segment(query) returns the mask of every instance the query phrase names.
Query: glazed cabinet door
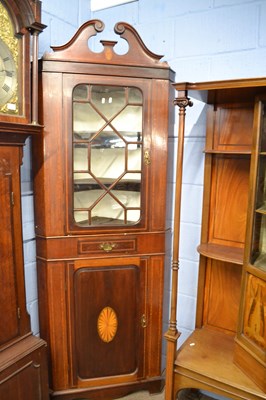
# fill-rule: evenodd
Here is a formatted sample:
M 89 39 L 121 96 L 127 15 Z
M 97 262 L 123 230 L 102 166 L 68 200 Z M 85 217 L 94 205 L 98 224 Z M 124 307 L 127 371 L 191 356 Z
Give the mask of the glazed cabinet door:
M 22 250 L 20 200 L 20 175 L 19 171 L 20 161 L 20 148 L 11 146 L 0 146 L 0 218 L 1 222 L 0 239 L 0 251 L 1 255 L 0 270 L 0 280 L 1 284 L 0 297 L 0 312 L 1 316 L 0 343 L 0 347 L 30 331 L 28 317 L 25 308 L 24 277 L 23 257 Z
M 147 225 L 147 187 L 150 158 L 150 150 L 151 142 L 148 118 L 148 101 L 150 94 L 150 83 L 143 80 L 136 82 L 131 78 L 123 79 L 123 86 L 120 79 L 103 77 L 99 79 L 92 76 L 75 76 L 66 74 L 63 79 L 64 89 L 64 106 L 67 140 L 67 162 L 66 169 L 68 173 L 67 197 L 68 205 L 68 230 L 78 232 L 90 229 L 123 229 L 132 227 L 142 228 Z
M 236 355 L 235 356 L 237 364 L 266 392 L 266 101 L 257 101 L 255 109 L 254 138 L 251 169 L 251 187 L 249 199 L 249 210 L 246 243 L 244 268 L 241 298 L 240 321 L 237 339 Z
M 73 385 L 82 387 L 85 381 L 99 379 L 103 380 L 107 378 L 114 381 L 123 381 L 123 376 L 135 380 L 143 375 L 143 359 L 141 355 L 143 351 L 143 342 L 145 323 L 144 297 L 145 289 L 145 275 L 139 257 L 134 258 L 121 258 L 93 260 L 81 260 L 69 265 L 68 270 L 68 275 L 70 316 L 71 357 L 73 361 Z

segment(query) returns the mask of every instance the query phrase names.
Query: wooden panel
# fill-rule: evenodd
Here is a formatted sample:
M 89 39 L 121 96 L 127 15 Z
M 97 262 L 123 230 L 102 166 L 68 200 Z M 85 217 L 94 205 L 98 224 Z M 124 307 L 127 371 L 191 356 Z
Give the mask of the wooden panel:
M 205 288 L 204 322 L 204 325 L 219 329 L 226 331 L 236 332 L 240 297 L 241 273 L 242 272 L 240 267 L 233 264 L 209 259 L 207 263 L 207 272 Z
M 266 348 L 266 312 L 265 308 L 266 300 L 266 282 L 250 274 L 248 274 L 247 281 L 246 298 L 244 318 L 244 334 L 248 337 L 260 347 L 265 350 Z
M 147 314 L 146 343 L 146 374 L 149 376 L 159 376 L 160 374 L 161 357 L 162 347 L 161 337 L 162 333 L 162 327 L 161 323 L 163 310 L 162 309 L 162 304 L 161 299 L 163 295 L 164 275 L 164 270 L 163 265 L 164 261 L 164 257 L 160 256 L 152 256 L 147 269 L 147 279 L 148 283 L 147 288 Z
M 12 196 L 12 169 L 8 152 L 4 152 L 2 148 L 0 148 L 1 153 L 0 166 L 0 218 L 1 222 L 0 241 L 1 256 L 0 267 L 0 280 L 1 284 L 0 299 L 0 313 L 3 323 L 1 324 L 0 335 L 0 345 L 18 336 L 19 332 L 18 307 L 17 301 L 16 278 L 14 251 L 14 234 Z
M 45 141 L 45 146 L 42 141 L 44 137 L 33 137 L 33 162 L 34 174 L 35 204 L 39 205 L 35 207 L 36 229 L 37 234 L 50 236 L 55 235 L 63 235 L 65 231 L 64 226 L 65 204 L 64 181 L 65 171 L 62 151 L 58 151 L 58 149 L 63 149 L 65 142 L 65 135 L 61 132 L 62 114 L 62 100 L 61 96 L 62 78 L 61 74 L 53 74 L 49 77 L 44 73 L 43 80 L 43 116 L 45 123 L 44 131 Z M 49 215 L 49 218 L 44 219 L 44 215 Z M 51 187 L 51 191 L 46 189 Z M 51 131 L 51 135 L 47 134 Z
M 140 272 L 138 265 L 120 265 L 118 259 L 116 265 L 110 265 L 106 259 L 102 266 L 90 268 L 90 262 L 85 266 L 76 270 L 73 275 L 73 302 L 74 306 L 72 327 L 75 339 L 74 350 L 76 362 L 76 375 L 81 379 L 122 375 L 135 373 L 139 368 L 138 351 L 140 347 L 141 323 L 141 316 L 140 312 L 142 303 Z
M 210 223 L 209 242 L 224 245 L 236 247 L 243 247 L 245 236 L 246 217 L 248 196 L 249 174 L 249 158 L 231 157 L 220 155 L 214 156 L 211 196 L 210 219 Z
M 223 105 L 217 107 L 215 115 L 214 144 L 213 149 L 221 151 L 231 151 L 250 150 L 252 143 L 253 114 L 253 106 L 238 106 L 232 107 L 232 105 Z
M 0 310 L 2 317 L 2 326 L 0 334 L 0 345 L 19 336 L 22 337 L 30 332 L 30 322 L 26 307 L 23 257 L 21 225 L 21 214 L 20 173 L 20 168 L 22 152 L 19 145 L 12 144 L 0 146 L 0 216 L 2 223 L 0 238 L 0 245 L 1 261 L 0 276 L 2 284 L 2 289 L 0 295 Z
M 149 213 L 149 222 L 151 230 L 165 230 L 165 220 L 166 210 L 165 206 L 166 202 L 167 186 L 167 178 L 166 174 L 167 170 L 167 157 L 168 135 L 168 102 L 174 99 L 174 95 L 170 89 L 168 81 L 157 81 L 153 81 L 152 94 L 153 98 L 160 98 L 160 102 L 154 102 L 152 105 L 153 108 L 151 113 L 152 115 L 151 121 L 152 139 L 151 164 L 146 167 L 150 169 L 151 176 L 156 178 L 151 180 L 151 194 L 148 205 Z M 170 96 L 172 93 L 172 99 Z
M 43 318 L 48 317 L 48 321 L 44 320 L 41 326 L 47 335 L 47 337 L 42 336 L 44 331 L 41 331 L 41 336 L 49 342 L 50 359 L 54 369 L 53 379 L 54 385 L 54 389 L 64 388 L 68 385 L 69 379 L 69 361 L 66 324 L 67 324 L 66 276 L 65 263 L 61 262 L 59 263 L 49 263 L 46 267 L 47 270 L 40 274 L 39 279 L 39 286 L 44 284 L 44 289 L 40 293 L 46 292 L 46 298 L 41 298 L 41 304 L 40 313 L 44 312 Z M 42 276 L 46 278 L 46 282 L 40 282 Z
M 266 387 L 266 369 L 265 362 L 261 362 L 257 357 L 254 357 L 252 353 L 237 339 L 236 345 L 234 351 L 234 361 L 237 366 L 262 390 L 264 394 L 265 399 Z M 265 351 L 264 354 L 265 357 Z
M 46 357 L 46 345 L 44 341 L 32 335 L 14 344 L 4 351 L 0 353 L 0 398 L 7 400 L 48 400 L 49 396 L 48 389 L 47 362 Z

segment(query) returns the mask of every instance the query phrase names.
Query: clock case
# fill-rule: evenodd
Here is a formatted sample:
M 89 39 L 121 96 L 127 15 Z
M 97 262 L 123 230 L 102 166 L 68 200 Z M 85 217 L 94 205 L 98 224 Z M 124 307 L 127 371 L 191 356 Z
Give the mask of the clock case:
M 0 397 L 9 400 L 17 399 L 24 400 L 47 400 L 49 396 L 48 391 L 48 379 L 46 354 L 46 343 L 41 339 L 32 335 L 29 316 L 26 307 L 22 232 L 20 171 L 25 141 L 29 136 L 41 133 L 40 127 L 33 118 L 37 114 L 31 111 L 37 108 L 37 93 L 35 93 L 35 103 L 32 102 L 31 89 L 36 92 L 37 86 L 37 75 L 31 80 L 30 50 L 32 39 L 33 45 L 33 65 L 37 66 L 37 47 L 38 35 L 44 27 L 40 21 L 40 1 L 17 0 L 1 1 L 7 11 L 14 26 L 15 34 L 19 36 L 21 41 L 21 67 L 20 76 L 23 89 L 23 113 L 19 115 L 0 114 L 0 220 L 2 225 L 0 235 L 1 261 L 1 289 L 0 293 L 1 323 L 0 346 Z

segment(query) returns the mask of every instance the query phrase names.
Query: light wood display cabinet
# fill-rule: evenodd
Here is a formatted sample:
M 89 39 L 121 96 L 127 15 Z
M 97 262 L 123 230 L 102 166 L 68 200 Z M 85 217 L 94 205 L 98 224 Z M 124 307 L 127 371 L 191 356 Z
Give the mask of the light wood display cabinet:
M 252 79 L 246 80 L 221 81 L 191 84 L 176 84 L 179 95 L 204 99 L 207 110 L 203 207 L 201 241 L 197 249 L 200 254 L 197 305 L 196 329 L 176 353 L 173 363 L 167 363 L 169 383 L 166 400 L 175 399 L 178 392 L 182 389 L 206 390 L 231 399 L 239 399 L 257 400 L 266 398 L 266 305 L 265 230 L 265 142 L 266 138 L 265 109 L 266 79 Z
M 41 80 L 43 137 L 34 139 L 34 176 L 39 294 L 41 334 L 48 344 L 50 363 L 50 385 L 53 399 L 111 399 L 137 390 L 146 389 L 153 393 L 161 390 L 163 383 L 161 372 L 162 326 L 162 306 L 164 274 L 167 147 L 169 130 L 173 127 L 172 112 L 169 105 L 173 95 L 172 82 L 174 75 L 167 64 L 146 48 L 136 31 L 126 23 L 116 23 L 115 31 L 128 48 L 120 54 L 116 54 L 116 41 L 101 40 L 102 50 L 96 53 L 90 49 L 91 38 L 105 29 L 102 21 L 95 20 L 84 23 L 67 45 L 53 48 L 53 52 L 44 55 L 40 67 Z

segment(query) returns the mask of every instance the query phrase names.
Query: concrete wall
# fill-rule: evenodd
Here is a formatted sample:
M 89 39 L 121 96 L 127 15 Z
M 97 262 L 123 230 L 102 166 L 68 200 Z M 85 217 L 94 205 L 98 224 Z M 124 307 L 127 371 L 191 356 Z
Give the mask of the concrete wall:
M 96 38 L 119 39 L 112 31 L 116 22 L 124 21 L 134 25 L 148 48 L 158 54 L 162 54 L 176 73 L 176 82 L 216 80 L 266 76 L 266 0 L 141 0 L 91 13 L 89 0 L 43 0 L 43 22 L 48 26 L 40 38 L 40 56 L 52 45 L 63 44 L 71 38 L 79 25 L 90 18 L 103 20 L 107 29 Z M 187 111 L 182 204 L 179 289 L 178 308 L 178 326 L 182 334 L 179 344 L 185 339 L 194 327 L 197 288 L 198 256 L 196 249 L 200 239 L 201 204 L 203 173 L 203 158 L 205 119 L 203 103 L 199 99 L 195 99 L 193 107 Z M 27 145 L 22 175 L 25 188 L 23 194 L 23 212 L 25 243 L 25 259 L 27 298 L 34 333 L 38 332 L 37 298 L 31 182 L 30 173 L 30 151 Z M 168 251 L 165 291 L 165 306 L 164 331 L 166 331 L 168 322 L 168 307 L 170 292 L 170 253 L 171 243 L 167 243 Z M 168 190 L 170 194 L 174 186 L 175 176 L 172 170 L 175 158 L 175 154 L 170 154 L 169 167 Z M 169 138 L 169 149 L 177 147 L 177 129 Z M 171 223 L 170 211 L 167 223 Z M 97 49 L 97 42 L 93 45 Z

